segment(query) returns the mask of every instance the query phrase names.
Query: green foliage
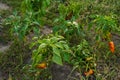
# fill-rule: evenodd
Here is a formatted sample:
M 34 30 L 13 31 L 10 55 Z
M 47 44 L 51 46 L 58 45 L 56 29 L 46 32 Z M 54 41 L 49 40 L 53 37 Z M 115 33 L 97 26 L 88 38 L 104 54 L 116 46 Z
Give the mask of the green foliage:
M 50 1 L 48 0 L 42 0 L 44 1 L 40 0 L 24 0 L 22 4 L 21 11 L 23 12 L 18 13 L 20 12 L 14 11 L 13 14 L 14 15 L 12 15 L 6 19 L 5 23 L 6 25 L 10 25 L 12 27 L 11 30 L 11 34 L 16 36 L 19 38 L 17 39 L 23 40 L 24 40 L 24 39 L 26 36 L 27 35 L 31 32 L 34 32 L 36 36 L 40 35 L 40 29 L 43 24 L 44 24 L 43 20 L 42 20 L 44 15 L 45 15 L 46 10 L 45 10 L 50 3 Z M 39 5 L 37 4 L 38 2 L 39 4 Z M 36 6 L 37 5 L 39 6 Z
M 21 8 L 24 14 L 25 13 L 31 13 L 31 12 L 35 14 L 35 16 L 38 16 L 36 18 L 44 15 L 49 4 L 50 4 L 50 0 L 24 0 L 22 4 L 22 8 Z
M 31 47 L 35 46 L 38 47 L 34 49 L 33 52 L 32 58 L 33 62 L 32 66 L 35 67 L 36 65 L 37 64 L 41 62 L 48 61 L 46 62 L 52 61 L 60 65 L 63 65 L 62 60 L 63 62 L 63 57 L 61 56 L 67 56 L 67 54 L 70 55 L 67 53 L 70 53 L 70 49 L 69 49 L 68 45 L 62 36 L 48 36 L 48 37 L 44 39 L 45 38 L 41 39 L 36 40 L 38 41 L 33 42 Z
M 92 48 L 88 42 L 89 41 L 87 41 L 83 39 L 80 43 L 72 48 L 73 49 L 73 53 L 74 55 L 72 61 L 73 65 L 75 66 L 79 66 L 79 68 L 85 68 L 86 70 L 90 68 L 95 68 L 94 63 L 94 58 L 95 60 L 94 55 L 95 55 L 92 50 Z M 90 59 L 90 61 L 88 60 L 87 62 L 87 58 L 92 58 L 92 63 Z
M 103 16 L 98 15 L 94 16 L 91 16 L 95 19 L 92 21 L 92 25 L 93 23 L 96 27 L 96 31 L 102 31 L 100 30 L 104 31 L 102 33 L 108 32 L 109 30 L 109 32 L 117 30 L 116 19 L 115 21 L 114 16 L 110 17 L 112 16 Z
M 103 58 L 106 60 L 108 59 L 110 55 L 109 46 L 105 44 L 109 41 L 113 39 L 107 35 L 116 32 L 120 32 L 119 23 L 120 19 L 119 14 L 119 5 L 120 1 L 106 0 L 23 0 L 19 12 L 13 12 L 13 15 L 12 15 L 7 18 L 5 23 L 11 27 L 11 33 L 15 38 L 16 41 L 16 36 L 20 40 L 24 40 L 28 35 L 33 34 L 33 39 L 31 42 L 30 48 L 32 49 L 32 58 L 31 56 L 32 61 L 30 64 L 23 67 L 24 75 L 25 79 L 38 80 L 47 80 L 49 77 L 49 68 L 53 62 L 60 65 L 64 65 L 64 63 L 67 63 L 72 65 L 76 69 L 81 72 L 87 71 L 90 69 L 95 69 L 97 64 L 96 59 Z M 48 19 L 50 17 L 49 21 L 52 23 L 53 33 L 46 35 L 40 34 L 41 29 L 42 31 L 43 26 L 49 25 L 48 23 L 47 25 Z M 36 69 L 36 65 L 41 63 L 46 61 L 47 65 L 47 69 Z
M 96 40 L 100 40 L 100 37 L 102 39 L 103 38 L 107 38 L 108 40 L 108 34 L 112 32 L 119 32 L 119 28 L 117 24 L 117 22 L 114 16 L 109 16 L 95 15 L 91 15 L 92 20 L 93 19 L 89 25 L 89 26 L 88 30 L 93 29 L 95 29 L 94 33 L 95 31 Z
M 73 38 L 76 39 L 76 38 L 78 39 L 81 38 L 82 36 L 84 36 L 84 31 L 82 31 L 83 29 L 82 29 L 82 26 L 78 24 L 77 22 L 74 21 L 72 22 L 72 21 L 63 21 L 61 20 L 61 21 L 59 25 L 57 25 L 53 29 L 54 34 L 60 34 L 60 35 L 63 35 L 68 41 L 70 40 L 73 39 Z M 55 23 L 59 23 L 59 21 Z M 80 37 L 79 35 L 81 35 Z M 79 36 L 79 37 L 78 36 Z
M 16 36 L 19 38 L 17 39 L 23 40 L 24 39 L 27 34 L 28 36 L 28 32 L 29 33 L 33 30 L 34 31 L 36 35 L 38 35 L 40 31 L 39 32 L 39 27 L 40 25 L 38 21 L 33 18 L 32 14 L 28 14 L 27 16 L 27 13 L 25 17 L 24 15 L 24 18 L 20 16 L 19 16 L 17 12 L 14 12 L 13 15 L 12 15 L 6 19 L 6 25 L 10 25 L 12 27 L 11 30 L 11 34 Z

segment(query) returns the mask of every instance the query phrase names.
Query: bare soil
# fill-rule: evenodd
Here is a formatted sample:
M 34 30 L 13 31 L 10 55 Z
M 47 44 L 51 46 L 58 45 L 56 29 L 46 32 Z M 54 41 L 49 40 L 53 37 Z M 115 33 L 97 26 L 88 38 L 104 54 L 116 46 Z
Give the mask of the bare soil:
M 5 4 L 0 2 L 0 10 L 8 10 L 10 7 L 9 6 Z

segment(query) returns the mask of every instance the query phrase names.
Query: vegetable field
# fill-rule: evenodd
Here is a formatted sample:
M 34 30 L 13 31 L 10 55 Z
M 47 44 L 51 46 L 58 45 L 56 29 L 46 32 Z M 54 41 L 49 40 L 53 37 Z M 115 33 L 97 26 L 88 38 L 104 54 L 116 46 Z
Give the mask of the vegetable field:
M 120 22 L 120 0 L 1 0 L 0 3 L 0 80 L 120 80 Z

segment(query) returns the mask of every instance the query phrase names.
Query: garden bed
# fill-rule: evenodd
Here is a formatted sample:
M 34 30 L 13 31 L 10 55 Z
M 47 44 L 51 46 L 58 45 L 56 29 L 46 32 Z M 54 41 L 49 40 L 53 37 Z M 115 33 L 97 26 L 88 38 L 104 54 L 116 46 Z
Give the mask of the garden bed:
M 23 80 L 21 79 L 28 80 L 120 80 L 120 51 L 120 27 L 119 20 L 120 22 L 119 11 L 119 5 L 120 1 L 115 2 L 111 0 L 105 0 L 107 1 L 102 0 L 90 1 L 81 1 L 76 0 L 76 1 L 72 0 L 68 1 L 66 0 L 62 0 L 56 1 L 56 0 L 49 2 L 51 0 L 41 0 L 41 2 L 38 0 L 22 0 L 19 4 L 14 1 L 8 0 L 8 2 L 4 1 L 1 1 L 7 4 L 0 3 L 0 48 L 0 80 L 4 79 L 15 80 Z M 21 5 L 19 9 L 17 4 Z M 18 11 L 14 11 L 15 8 Z M 110 44 L 110 43 L 112 43 L 112 48 Z M 11 5 L 16 4 L 13 6 Z

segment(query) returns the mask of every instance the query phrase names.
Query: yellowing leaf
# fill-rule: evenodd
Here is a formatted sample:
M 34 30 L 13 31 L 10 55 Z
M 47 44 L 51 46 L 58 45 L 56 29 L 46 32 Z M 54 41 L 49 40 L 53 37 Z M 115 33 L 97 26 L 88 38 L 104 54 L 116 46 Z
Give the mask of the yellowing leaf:
M 89 61 L 93 59 L 93 57 L 88 57 L 90 58 L 86 58 L 86 61 Z

